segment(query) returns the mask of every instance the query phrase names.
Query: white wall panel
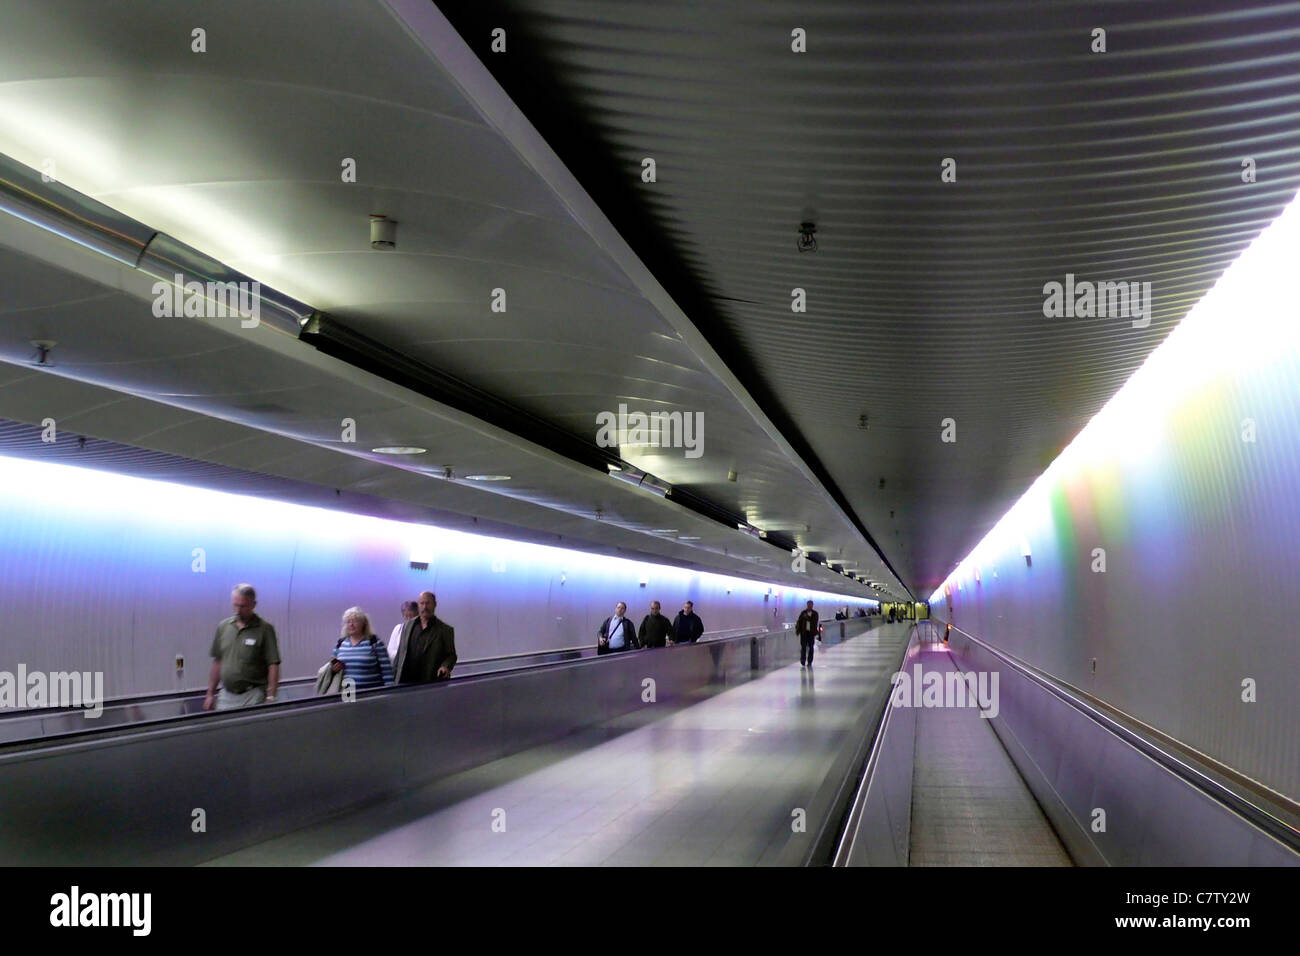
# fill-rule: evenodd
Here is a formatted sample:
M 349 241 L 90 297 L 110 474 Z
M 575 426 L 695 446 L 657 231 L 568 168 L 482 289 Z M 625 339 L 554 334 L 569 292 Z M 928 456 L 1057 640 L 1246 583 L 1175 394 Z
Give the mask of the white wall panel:
M 385 639 L 399 618 L 399 604 L 428 588 L 438 594 L 438 615 L 456 628 L 458 652 L 463 660 L 594 644 L 596 628 L 618 600 L 627 601 L 630 617 L 638 624 L 654 598 L 671 617 L 690 596 L 709 631 L 785 625 L 810 594 L 830 617 L 835 605 L 871 603 L 775 586 L 735 578 L 258 499 L 42 462 L 0 458 L 0 618 L 18 624 L 0 630 L 0 670 L 103 671 L 107 697 L 204 686 L 215 624 L 230 614 L 229 591 L 244 580 L 259 589 L 258 611 L 278 629 L 286 678 L 311 676 L 332 650 L 344 609 L 357 604 L 371 614 L 375 632 Z M 410 567 L 413 545 L 429 549 L 432 559 L 426 571 Z M 186 672 L 178 681 L 173 663 L 177 654 L 185 656 Z M 201 549 L 204 566 L 196 571 L 196 549 Z

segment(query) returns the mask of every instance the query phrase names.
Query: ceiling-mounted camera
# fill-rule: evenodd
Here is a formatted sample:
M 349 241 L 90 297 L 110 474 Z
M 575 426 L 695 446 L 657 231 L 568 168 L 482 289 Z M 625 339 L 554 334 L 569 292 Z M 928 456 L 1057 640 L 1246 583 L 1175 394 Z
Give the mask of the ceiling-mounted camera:
M 797 243 L 797 247 L 800 252 L 815 252 L 818 248 L 818 244 L 815 237 L 816 229 L 816 224 L 810 221 L 805 221 L 800 224 L 799 231 L 799 238 Z

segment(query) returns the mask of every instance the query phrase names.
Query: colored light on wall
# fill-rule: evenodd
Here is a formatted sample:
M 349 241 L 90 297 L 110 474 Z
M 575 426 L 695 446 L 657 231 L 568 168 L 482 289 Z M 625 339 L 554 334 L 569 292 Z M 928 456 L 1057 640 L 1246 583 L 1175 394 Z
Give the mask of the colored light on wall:
M 270 547 L 278 540 L 293 537 L 306 543 L 346 541 L 358 551 L 389 550 L 396 540 L 413 563 L 434 564 L 440 554 L 455 554 L 458 559 L 477 558 L 497 572 L 607 571 L 611 567 L 622 568 L 646 582 L 653 575 L 657 585 L 685 589 L 695 578 L 762 599 L 770 586 L 760 581 L 483 535 L 289 503 L 55 463 L 0 456 L 0 505 L 22 511 L 77 516 L 82 523 L 84 542 L 106 562 L 113 562 L 120 529 L 125 525 L 159 527 L 171 524 L 246 528 L 249 548 Z M 867 605 L 872 602 L 859 596 L 809 589 L 796 592 L 814 599 Z M 310 566 L 309 552 L 299 559 Z
M 1110 542 L 1133 537 L 1155 561 L 1167 554 L 1167 533 L 1179 514 L 1225 507 L 1212 492 L 1215 461 L 1243 431 L 1265 421 L 1284 421 L 1300 387 L 1289 370 L 1300 353 L 1300 322 L 1290 281 L 1300 260 L 1300 202 L 1293 201 L 1238 258 L 1170 334 L 932 594 L 936 601 L 954 581 L 961 591 L 973 565 L 991 565 L 1018 552 L 1026 559 L 1032 554 L 1031 542 L 1042 542 L 1044 554 L 1056 552 L 1068 560 L 1084 553 L 1075 533 L 1084 520 L 1106 531 Z M 1266 392 L 1253 396 L 1255 414 L 1249 423 L 1226 418 L 1236 407 L 1245 367 L 1251 381 L 1271 383 Z M 1193 475 L 1201 501 L 1172 502 L 1166 490 L 1175 472 Z M 1209 430 L 1218 437 L 1213 442 L 1204 437 Z M 1127 326 L 1117 326 L 1113 334 L 1123 334 Z

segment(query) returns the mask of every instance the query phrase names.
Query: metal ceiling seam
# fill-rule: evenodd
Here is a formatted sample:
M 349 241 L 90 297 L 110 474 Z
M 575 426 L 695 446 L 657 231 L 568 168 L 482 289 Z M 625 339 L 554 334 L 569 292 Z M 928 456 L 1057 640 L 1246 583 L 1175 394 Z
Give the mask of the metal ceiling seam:
M 891 569 L 887 557 L 859 531 L 857 523 L 837 502 L 710 345 L 525 116 L 521 112 L 443 14 L 428 0 L 381 0 L 415 43 L 423 47 L 482 116 L 489 127 L 496 130 L 527 166 L 537 174 L 599 247 L 623 270 L 641 294 L 690 347 L 702 364 L 720 381 L 853 534 Z M 906 584 L 894 573 L 897 583 L 907 592 Z
M 351 380 L 393 401 L 407 405 L 459 426 L 468 428 L 489 439 L 506 443 L 518 442 L 521 449 L 565 466 L 576 472 L 589 470 L 567 458 L 463 412 L 440 403 L 328 356 L 271 324 L 262 322 L 252 329 L 241 329 L 236 337 L 227 323 L 218 318 L 184 317 L 256 345 L 327 374 Z M 7 236 L 0 229 L 0 244 L 12 244 L 14 234 L 21 237 L 15 246 L 26 254 L 141 301 L 153 301 L 153 277 L 123 263 L 91 252 L 28 221 L 5 215 L 2 219 L 14 232 Z M 118 387 L 121 392 L 152 400 L 152 395 Z M 284 437 L 305 440 L 289 433 L 274 432 Z M 221 418 L 206 412 L 201 412 L 207 418 Z M 67 378 L 72 376 L 50 370 Z

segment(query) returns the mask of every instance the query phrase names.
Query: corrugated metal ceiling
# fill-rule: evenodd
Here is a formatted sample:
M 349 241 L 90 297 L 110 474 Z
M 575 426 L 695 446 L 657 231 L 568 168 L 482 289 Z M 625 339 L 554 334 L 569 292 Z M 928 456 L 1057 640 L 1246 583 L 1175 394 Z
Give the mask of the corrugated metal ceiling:
M 1300 5 L 1292 3 L 845 3 L 547 0 L 452 0 L 438 5 L 800 453 L 842 495 L 916 594 L 937 585 L 1294 194 L 1300 182 Z M 1152 284 L 1151 318 L 1045 318 L 1044 285 L 1067 276 Z M 819 252 L 802 255 L 795 250 L 796 227 L 805 218 L 816 221 Z M 490 52 L 492 27 L 507 30 L 507 53 Z M 791 289 L 807 290 L 807 313 L 791 312 Z M 656 160 L 657 182 L 645 184 L 640 175 L 644 157 Z M 806 30 L 807 53 L 792 52 L 794 29 Z M 941 181 L 943 159 L 956 160 L 956 181 Z M 956 421 L 956 442 L 940 440 L 948 417 Z M 1105 31 L 1106 52 L 1094 52 L 1096 28 Z M 1246 158 L 1256 167 L 1256 182 L 1242 180 Z

